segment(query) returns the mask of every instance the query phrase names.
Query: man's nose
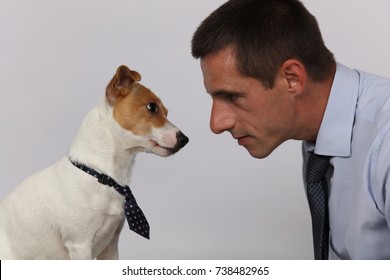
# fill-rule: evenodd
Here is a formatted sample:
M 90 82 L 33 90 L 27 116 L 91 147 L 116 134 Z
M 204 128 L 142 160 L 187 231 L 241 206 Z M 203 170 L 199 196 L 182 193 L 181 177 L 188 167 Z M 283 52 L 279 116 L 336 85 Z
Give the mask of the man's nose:
M 210 128 L 212 132 L 216 134 L 220 134 L 224 132 L 233 128 L 235 123 L 233 115 L 227 106 L 226 106 L 222 103 L 215 101 L 214 100 L 211 112 L 210 121 Z

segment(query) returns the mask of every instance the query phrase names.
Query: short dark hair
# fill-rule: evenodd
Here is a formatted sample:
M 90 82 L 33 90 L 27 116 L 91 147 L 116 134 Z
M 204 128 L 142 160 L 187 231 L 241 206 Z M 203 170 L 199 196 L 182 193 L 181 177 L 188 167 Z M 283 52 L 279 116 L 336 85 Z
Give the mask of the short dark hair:
M 192 39 L 192 55 L 196 58 L 202 58 L 210 54 L 214 54 L 227 47 L 232 47 L 235 53 L 238 70 L 244 75 L 256 78 L 269 88 L 273 87 L 276 73 L 281 65 L 288 59 L 296 59 L 303 63 L 309 76 L 313 81 L 320 82 L 326 79 L 331 72 L 335 62 L 334 56 L 325 45 L 316 19 L 304 6 L 299 0 L 230 0 L 221 6 L 207 17 L 197 29 Z

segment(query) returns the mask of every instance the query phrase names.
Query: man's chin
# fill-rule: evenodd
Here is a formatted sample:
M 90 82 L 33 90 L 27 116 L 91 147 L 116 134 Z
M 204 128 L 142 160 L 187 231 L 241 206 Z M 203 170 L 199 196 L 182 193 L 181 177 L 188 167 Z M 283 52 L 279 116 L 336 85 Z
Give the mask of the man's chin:
M 245 147 L 248 152 L 253 158 L 262 159 L 263 159 L 269 156 L 273 151 L 274 150 L 258 149 L 254 148 L 256 147 Z

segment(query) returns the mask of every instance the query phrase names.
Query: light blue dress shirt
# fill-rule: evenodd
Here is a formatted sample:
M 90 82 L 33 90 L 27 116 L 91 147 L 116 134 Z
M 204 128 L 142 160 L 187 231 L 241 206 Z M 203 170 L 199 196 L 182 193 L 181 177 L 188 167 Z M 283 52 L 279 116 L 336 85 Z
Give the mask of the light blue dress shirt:
M 317 154 L 331 156 L 329 169 L 327 175 L 329 190 L 329 202 L 330 238 L 329 259 L 390 259 L 390 80 L 381 77 L 350 69 L 338 63 L 336 73 L 324 115 L 315 145 L 304 140 L 302 147 L 303 155 L 303 174 L 305 179 L 307 157 L 308 151 L 313 151 Z

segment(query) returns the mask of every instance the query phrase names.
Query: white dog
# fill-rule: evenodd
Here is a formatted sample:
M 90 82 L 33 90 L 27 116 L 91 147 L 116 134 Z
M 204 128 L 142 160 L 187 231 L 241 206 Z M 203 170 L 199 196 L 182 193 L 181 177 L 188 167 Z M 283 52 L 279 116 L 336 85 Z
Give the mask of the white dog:
M 135 155 L 142 151 L 153 153 L 162 156 L 168 156 L 178 151 L 187 144 L 188 138 L 177 128 L 167 120 L 167 110 L 156 95 L 138 82 L 141 78 L 140 74 L 121 65 L 107 87 L 104 101 L 93 109 L 85 118 L 67 156 L 55 164 L 29 177 L 0 203 L 0 259 L 118 259 L 118 237 L 125 221 L 125 208 L 137 207 L 133 197 L 124 193 L 129 182 Z M 131 217 L 126 216 L 130 227 L 136 232 L 148 238 L 148 225 L 140 209 L 136 209 L 140 213 L 132 219 L 137 220 L 135 228 Z

